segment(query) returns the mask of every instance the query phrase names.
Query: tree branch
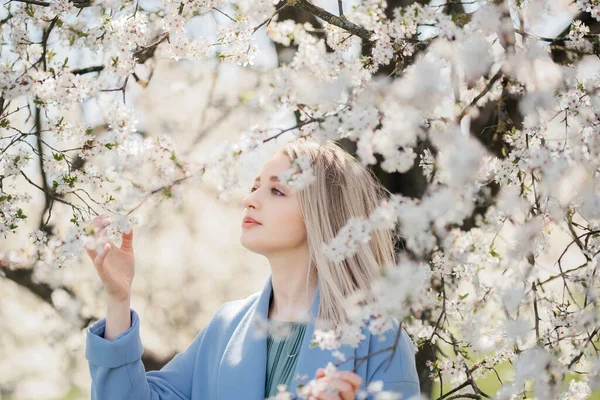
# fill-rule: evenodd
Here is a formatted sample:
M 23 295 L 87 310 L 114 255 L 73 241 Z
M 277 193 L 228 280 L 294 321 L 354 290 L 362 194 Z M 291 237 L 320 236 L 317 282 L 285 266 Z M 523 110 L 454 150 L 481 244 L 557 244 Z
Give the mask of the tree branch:
M 466 115 L 470 108 L 477 106 L 477 102 L 487 93 L 491 90 L 493 86 L 504 74 L 500 68 L 496 73 L 490 80 L 487 84 L 483 91 L 476 96 L 467 107 L 464 108 L 456 120 L 459 121 Z
M 137 63 L 142 64 L 154 55 L 154 53 L 158 45 L 169 38 L 169 32 L 164 32 L 166 33 L 161 34 L 157 40 L 153 43 L 147 46 L 142 47 L 134 52 L 133 55 L 137 62 Z
M 51 3 L 45 1 L 35 0 L 10 0 L 12 1 L 21 2 L 29 4 L 42 6 L 46 7 L 50 6 Z
M 347 31 L 361 38 L 367 42 L 371 42 L 370 38 L 372 33 L 366 29 L 349 21 L 345 16 L 338 17 L 306 0 L 287 0 L 287 5 L 301 9 L 310 13 L 317 17 L 321 18 L 329 23 Z
M 84 74 L 103 71 L 104 67 L 105 66 L 100 65 L 99 66 L 95 66 L 84 68 L 71 70 L 73 71 L 70 72 L 76 75 L 82 75 Z
M 33 278 L 34 268 L 23 268 L 11 269 L 0 262 L 0 276 L 13 282 L 32 293 L 38 298 L 49 305 L 56 310 L 59 311 L 52 299 L 52 293 L 56 290 L 64 290 L 72 299 L 76 299 L 76 294 L 69 288 L 64 286 L 52 287 L 46 283 L 42 282 L 35 282 Z M 153 352 L 145 349 L 142 357 L 142 361 L 145 367 L 146 371 L 155 370 L 159 370 L 163 366 L 176 355 L 172 354 L 165 358 L 161 358 Z M 78 315 L 81 322 L 77 328 L 84 329 L 94 322 L 100 320 L 96 317 Z

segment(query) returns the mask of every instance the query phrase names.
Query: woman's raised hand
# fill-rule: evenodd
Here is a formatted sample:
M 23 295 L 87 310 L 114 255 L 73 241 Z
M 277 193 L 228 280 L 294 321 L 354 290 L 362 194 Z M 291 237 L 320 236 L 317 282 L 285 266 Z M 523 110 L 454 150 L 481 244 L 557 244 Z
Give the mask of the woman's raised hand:
M 335 389 L 331 392 L 317 390 L 316 393 L 311 393 L 308 400 L 354 400 L 357 392 L 362 384 L 362 378 L 357 374 L 353 372 L 343 371 L 337 371 L 327 376 L 325 368 L 319 368 L 316 372 L 317 383 L 316 387 L 321 387 L 326 386 Z
M 102 215 L 95 218 L 92 223 L 88 228 L 93 230 L 94 239 L 90 241 L 86 244 L 86 251 L 93 262 L 99 276 L 110 299 L 120 301 L 129 299 L 131 292 L 131 287 L 135 272 L 135 261 L 132 244 L 133 238 L 133 228 L 127 233 L 122 233 L 122 245 L 119 247 L 107 237 L 106 227 L 110 225 L 110 216 L 106 215 Z

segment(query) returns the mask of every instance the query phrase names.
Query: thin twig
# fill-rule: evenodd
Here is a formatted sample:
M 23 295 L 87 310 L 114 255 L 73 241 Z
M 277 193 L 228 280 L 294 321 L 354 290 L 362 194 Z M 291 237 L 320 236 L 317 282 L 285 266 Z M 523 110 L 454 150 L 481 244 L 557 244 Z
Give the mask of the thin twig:
M 236 22 L 237 22 L 236 20 L 224 12 L 219 9 L 215 7 L 212 7 L 212 9 L 217 11 L 225 16 L 231 20 L 231 21 Z

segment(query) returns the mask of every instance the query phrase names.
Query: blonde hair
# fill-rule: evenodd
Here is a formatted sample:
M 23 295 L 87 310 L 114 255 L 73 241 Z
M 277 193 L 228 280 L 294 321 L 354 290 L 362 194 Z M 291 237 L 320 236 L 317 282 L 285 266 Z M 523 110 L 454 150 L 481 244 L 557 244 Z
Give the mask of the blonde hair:
M 297 192 L 303 220 L 306 227 L 308 245 L 310 256 L 309 273 L 314 267 L 318 275 L 320 299 L 318 316 L 314 316 L 320 329 L 332 329 L 341 324 L 347 323 L 349 318 L 344 308 L 343 299 L 360 289 L 369 294 L 372 280 L 380 274 L 382 266 L 395 264 L 394 230 L 376 230 L 371 232 L 371 240 L 367 243 L 361 244 L 356 254 L 338 263 L 331 262 L 323 251 L 323 243 L 329 244 L 351 217 L 367 218 L 389 193 L 374 176 L 370 170 L 366 168 L 350 154 L 331 140 L 327 140 L 323 145 L 301 138 L 290 141 L 281 147 L 282 153 L 288 156 L 291 161 L 302 156 L 309 156 L 315 181 Z

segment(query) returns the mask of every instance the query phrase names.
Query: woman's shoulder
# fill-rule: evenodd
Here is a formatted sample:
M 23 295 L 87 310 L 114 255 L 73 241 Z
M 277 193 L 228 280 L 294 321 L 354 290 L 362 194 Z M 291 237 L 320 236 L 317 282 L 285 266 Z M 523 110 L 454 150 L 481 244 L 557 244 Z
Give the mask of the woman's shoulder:
M 374 354 L 370 360 L 369 376 L 371 379 L 379 375 L 381 378 L 389 373 L 389 378 L 393 380 L 419 382 L 416 375 L 415 356 L 417 348 L 405 329 L 397 318 L 393 317 L 389 319 L 389 325 L 380 329 L 372 329 L 369 345 L 369 353 Z
M 403 342 L 414 350 L 415 346 L 407 332 L 402 326 L 402 323 L 395 317 L 390 317 L 377 323 L 372 323 L 369 329 L 371 333 L 371 345 L 374 347 L 386 347 L 399 342 Z
M 220 305 L 209 324 L 211 325 L 220 324 L 221 325 L 236 325 L 243 317 L 257 302 L 261 292 L 259 291 L 250 295 L 245 298 L 228 301 Z
M 370 350 L 375 352 L 392 347 L 395 349 L 395 353 L 401 352 L 407 355 L 415 355 L 417 348 L 411 338 L 403 327 L 401 322 L 395 317 L 389 318 L 387 323 L 377 324 L 378 328 L 369 329 L 371 334 L 370 342 L 369 344 Z

